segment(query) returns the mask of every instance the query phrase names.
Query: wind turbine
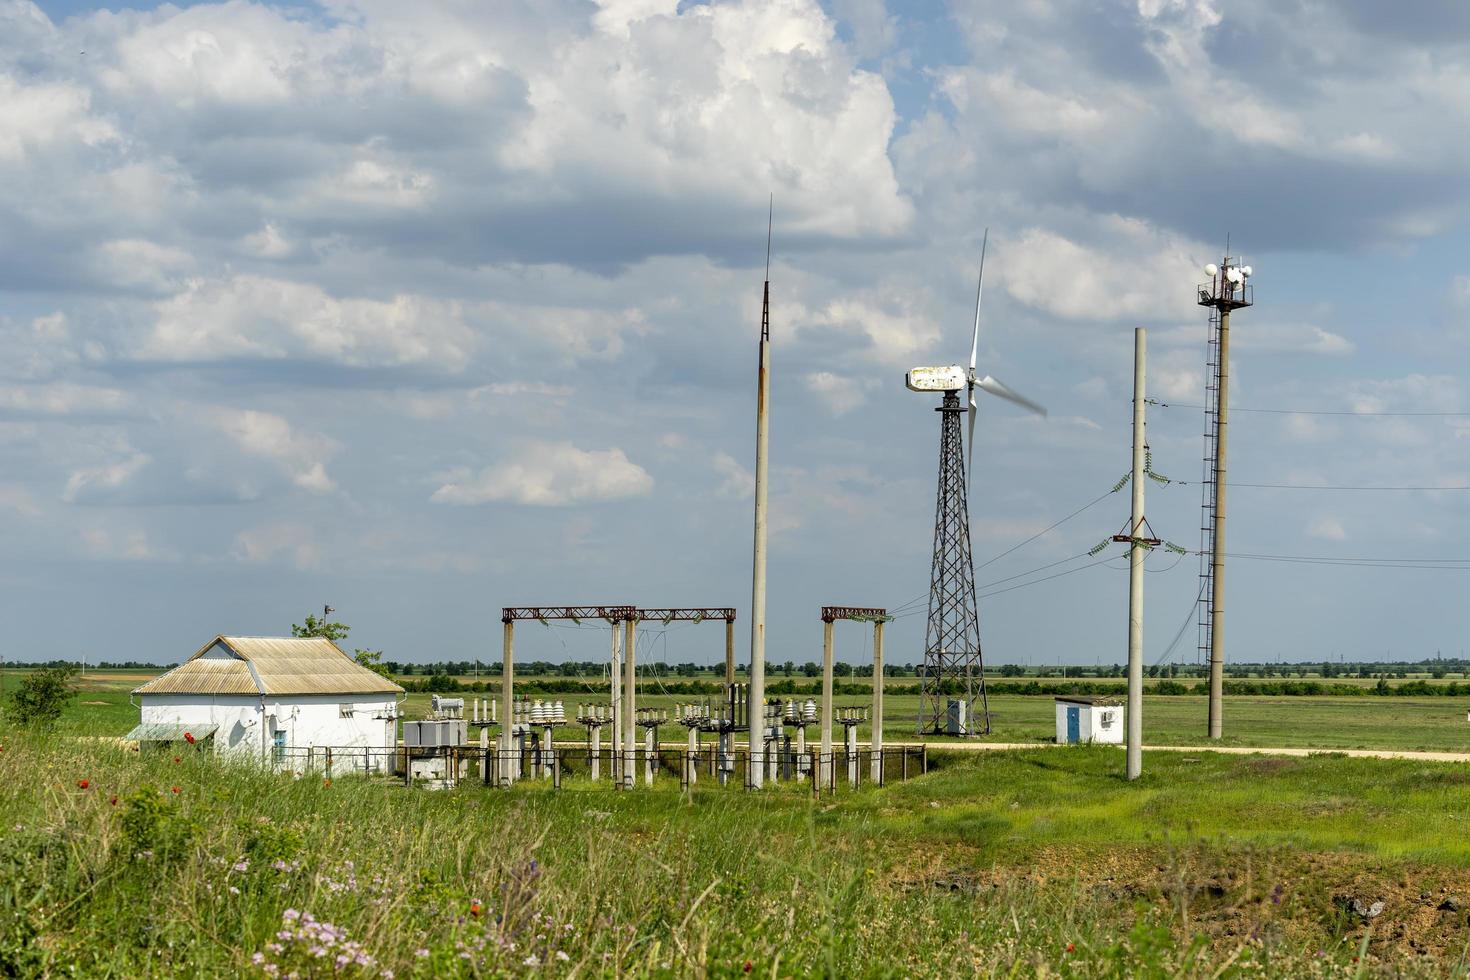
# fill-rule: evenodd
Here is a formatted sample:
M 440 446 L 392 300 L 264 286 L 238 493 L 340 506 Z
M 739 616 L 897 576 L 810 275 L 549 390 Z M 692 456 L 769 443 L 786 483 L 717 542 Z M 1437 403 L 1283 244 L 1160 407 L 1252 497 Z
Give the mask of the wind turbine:
M 973 472 L 975 422 L 978 411 L 975 389 L 980 389 L 1044 416 L 1046 409 L 989 375 L 978 376 L 978 338 L 983 290 L 984 259 L 988 244 L 988 228 L 983 242 L 969 367 L 958 365 L 913 368 L 906 374 L 906 387 L 917 392 L 942 392 L 940 461 L 929 613 L 918 722 L 918 734 L 988 734 L 990 723 L 985 692 L 971 546 L 968 500 L 969 475 Z M 963 679 L 964 702 L 950 701 L 946 694 L 946 681 Z M 960 439 L 959 414 L 968 412 L 968 448 Z M 973 723 L 976 701 L 981 702 L 983 724 Z M 967 391 L 968 406 L 961 406 L 958 392 Z

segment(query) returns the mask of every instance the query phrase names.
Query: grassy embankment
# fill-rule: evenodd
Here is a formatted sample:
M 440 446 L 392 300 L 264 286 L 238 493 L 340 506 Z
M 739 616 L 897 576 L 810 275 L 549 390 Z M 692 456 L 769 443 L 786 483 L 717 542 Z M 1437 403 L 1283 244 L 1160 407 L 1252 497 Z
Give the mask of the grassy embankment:
M 347 941 L 359 943 L 365 966 L 349 961 L 337 975 L 464 976 L 578 972 L 584 975 L 933 976 L 1003 975 L 1142 976 L 1433 974 L 1459 970 L 1470 933 L 1460 901 L 1470 900 L 1470 838 L 1464 833 L 1470 775 L 1461 766 L 1323 757 L 1281 761 L 1208 755 L 1151 758 L 1142 783 L 1123 783 L 1114 749 L 1067 749 L 951 758 L 945 768 L 908 783 L 820 800 L 781 788 L 760 794 L 702 786 L 684 797 L 671 781 L 629 794 L 574 783 L 558 794 L 530 782 L 508 792 L 471 785 L 437 794 L 364 778 L 290 778 L 221 767 L 206 755 L 126 754 L 92 743 L 9 732 L 0 760 L 0 973 L 106 976 L 261 975 L 264 965 L 312 966 L 319 977 Z M 1349 907 L 1385 902 L 1370 928 Z M 301 939 L 306 914 L 337 929 Z

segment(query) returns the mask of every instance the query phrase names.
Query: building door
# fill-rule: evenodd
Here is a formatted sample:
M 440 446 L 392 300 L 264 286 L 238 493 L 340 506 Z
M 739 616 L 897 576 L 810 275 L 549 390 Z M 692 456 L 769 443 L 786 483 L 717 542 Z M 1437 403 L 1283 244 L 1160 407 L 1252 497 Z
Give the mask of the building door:
M 283 762 L 285 758 L 287 741 L 287 732 L 284 730 L 278 730 L 273 733 L 273 761 L 277 763 Z
M 1080 708 L 1075 706 L 1069 706 L 1067 709 L 1067 743 L 1075 743 L 1080 742 Z

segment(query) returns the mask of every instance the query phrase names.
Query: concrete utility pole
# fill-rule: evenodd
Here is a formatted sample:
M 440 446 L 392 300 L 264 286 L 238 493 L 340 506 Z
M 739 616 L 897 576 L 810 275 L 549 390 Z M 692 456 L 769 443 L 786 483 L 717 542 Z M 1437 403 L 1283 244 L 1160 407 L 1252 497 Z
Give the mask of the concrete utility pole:
M 513 778 L 513 765 L 518 766 L 519 760 L 512 760 L 514 718 L 513 685 L 514 672 L 513 663 L 513 647 L 514 621 L 506 617 L 503 622 L 503 652 L 501 706 L 501 769 L 500 778 L 502 785 L 508 786 Z
M 871 764 L 873 781 L 881 786 L 882 780 L 883 714 L 884 681 L 883 648 L 883 639 L 884 619 L 877 619 L 874 624 L 873 648 L 874 652 L 873 700 L 870 743 L 872 754 Z
M 1141 776 L 1142 750 L 1143 621 L 1144 562 L 1146 552 L 1136 539 L 1144 533 L 1144 496 L 1146 476 L 1145 386 L 1146 332 L 1145 328 L 1135 328 L 1135 377 L 1133 411 L 1132 506 L 1129 547 L 1130 577 L 1128 631 L 1128 667 L 1126 772 L 1129 781 Z
M 610 690 L 612 723 L 611 740 L 610 773 L 614 784 L 618 785 L 620 780 L 622 743 L 621 733 L 622 695 L 622 667 L 620 645 L 622 623 L 615 620 L 611 625 L 611 648 L 610 671 L 611 679 Z
M 823 615 L 823 648 L 822 699 L 820 737 L 820 777 L 823 787 L 830 784 L 833 760 L 832 751 L 832 730 L 834 711 L 833 619 Z
M 750 785 L 757 789 L 763 785 L 764 767 L 764 737 L 767 509 L 767 470 L 769 446 L 769 264 L 771 225 L 768 213 L 768 240 L 766 278 L 764 286 L 761 331 L 759 346 L 754 504 L 754 524 L 751 647 L 748 709 L 750 752 Z
M 1215 309 L 1218 322 L 1217 335 L 1213 447 L 1210 538 L 1209 665 L 1208 738 L 1222 738 L 1224 637 L 1224 577 L 1226 498 L 1226 475 L 1229 393 L 1229 343 L 1230 315 L 1233 310 L 1253 305 L 1252 289 L 1248 281 L 1253 273 L 1251 268 L 1226 254 L 1220 266 L 1208 265 L 1204 271 L 1212 280 L 1198 288 L 1198 305 Z
M 635 670 L 637 617 L 630 612 L 625 622 L 624 655 L 624 666 L 622 736 L 624 755 L 622 782 L 624 787 L 631 790 L 635 787 L 637 743 L 635 721 L 636 705 L 635 700 L 636 678 Z

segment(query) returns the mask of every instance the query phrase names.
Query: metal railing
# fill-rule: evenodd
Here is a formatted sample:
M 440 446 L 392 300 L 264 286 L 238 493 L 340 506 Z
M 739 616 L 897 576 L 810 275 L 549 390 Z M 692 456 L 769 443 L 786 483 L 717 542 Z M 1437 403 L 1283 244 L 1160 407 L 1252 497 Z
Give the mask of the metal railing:
M 277 751 L 271 765 L 277 770 L 298 775 L 319 774 L 328 779 L 350 776 L 387 776 L 409 785 L 426 784 L 441 788 L 473 783 L 503 789 L 524 781 L 540 781 L 558 789 L 568 780 L 632 789 L 676 780 L 681 790 L 699 786 L 754 786 L 752 760 L 747 746 L 723 751 L 716 745 L 705 745 L 696 750 L 680 747 L 642 748 L 619 754 L 606 747 L 595 753 L 585 746 L 530 747 L 506 752 L 495 746 L 392 747 L 330 747 L 284 748 Z M 765 782 L 807 788 L 815 795 L 905 780 L 928 771 L 925 745 L 849 750 L 839 746 L 824 756 L 819 750 L 771 749 L 764 754 Z

